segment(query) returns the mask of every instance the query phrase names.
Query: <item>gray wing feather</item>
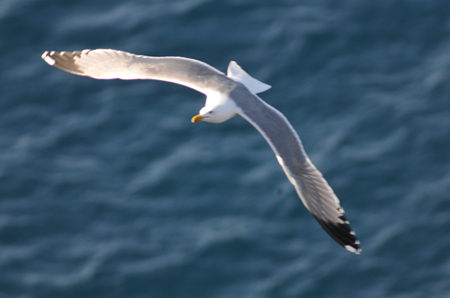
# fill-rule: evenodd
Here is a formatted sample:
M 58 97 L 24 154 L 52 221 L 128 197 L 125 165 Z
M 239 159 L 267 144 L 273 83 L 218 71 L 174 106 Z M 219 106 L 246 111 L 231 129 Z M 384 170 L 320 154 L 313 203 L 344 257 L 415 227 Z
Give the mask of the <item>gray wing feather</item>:
M 253 125 L 265 138 L 272 148 L 289 181 L 293 184 L 300 198 L 306 207 L 326 231 L 340 244 L 350 251 L 359 254 L 361 250 L 359 246 L 359 242 L 344 215 L 344 211 L 337 197 L 321 173 L 312 163 L 304 151 L 302 144 L 297 134 L 283 114 L 266 103 L 256 96 L 242 96 L 243 91 L 230 94 L 242 111 L 241 115 Z
M 165 81 L 180 84 L 191 88 L 206 94 L 209 91 L 214 91 L 220 86 L 220 82 L 227 81 L 226 77 L 223 73 L 203 62 L 192 59 L 180 57 L 154 57 L 132 54 L 127 52 L 109 49 L 97 49 L 69 52 L 57 52 L 53 51 L 44 53 L 42 57 L 47 63 L 61 70 L 77 75 L 90 77 L 98 79 L 120 79 L 124 80 L 147 79 Z

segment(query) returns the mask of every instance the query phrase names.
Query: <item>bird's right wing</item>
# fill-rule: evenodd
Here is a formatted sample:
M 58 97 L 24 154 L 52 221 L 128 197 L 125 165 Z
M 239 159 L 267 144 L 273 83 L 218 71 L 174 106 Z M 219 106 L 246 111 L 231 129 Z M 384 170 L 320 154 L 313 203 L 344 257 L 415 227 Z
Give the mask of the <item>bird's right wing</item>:
M 47 51 L 43 53 L 42 58 L 50 65 L 62 70 L 76 75 L 89 77 L 97 79 L 119 79 L 126 80 L 145 79 L 165 81 L 180 84 L 206 94 L 210 91 L 215 91 L 220 83 L 227 81 L 226 76 L 221 72 L 206 63 L 192 59 L 180 57 L 153 57 L 133 54 L 123 51 L 108 49 L 97 49 L 69 52 L 64 52 Z

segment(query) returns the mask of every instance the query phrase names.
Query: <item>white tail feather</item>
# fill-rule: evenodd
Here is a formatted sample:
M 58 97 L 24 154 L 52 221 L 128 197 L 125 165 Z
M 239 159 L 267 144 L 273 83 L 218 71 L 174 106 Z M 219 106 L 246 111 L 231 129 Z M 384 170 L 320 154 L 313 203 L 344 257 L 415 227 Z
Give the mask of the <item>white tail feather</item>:
M 228 67 L 227 76 L 235 81 L 242 83 L 245 86 L 249 89 L 249 91 L 255 94 L 260 93 L 266 91 L 271 88 L 271 86 L 267 84 L 263 83 L 252 77 L 239 66 L 235 61 L 231 61 Z

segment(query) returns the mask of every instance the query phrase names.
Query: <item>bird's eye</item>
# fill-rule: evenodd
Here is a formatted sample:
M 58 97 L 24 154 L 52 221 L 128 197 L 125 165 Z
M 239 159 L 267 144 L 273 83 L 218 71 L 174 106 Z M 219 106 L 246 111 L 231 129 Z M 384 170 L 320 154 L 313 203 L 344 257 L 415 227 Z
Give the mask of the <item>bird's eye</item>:
M 213 112 L 212 110 L 207 113 L 211 114 L 213 113 Z

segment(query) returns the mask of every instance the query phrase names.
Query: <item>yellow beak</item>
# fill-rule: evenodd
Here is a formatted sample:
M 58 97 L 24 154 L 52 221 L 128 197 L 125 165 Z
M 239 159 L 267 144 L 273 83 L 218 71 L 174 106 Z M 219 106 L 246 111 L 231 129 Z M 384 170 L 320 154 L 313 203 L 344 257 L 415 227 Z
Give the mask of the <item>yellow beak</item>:
M 199 115 L 194 116 L 191 120 L 192 123 L 195 123 L 204 119 L 204 117 L 199 114 Z

